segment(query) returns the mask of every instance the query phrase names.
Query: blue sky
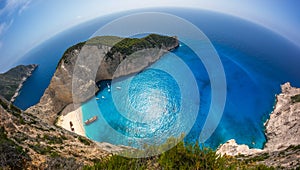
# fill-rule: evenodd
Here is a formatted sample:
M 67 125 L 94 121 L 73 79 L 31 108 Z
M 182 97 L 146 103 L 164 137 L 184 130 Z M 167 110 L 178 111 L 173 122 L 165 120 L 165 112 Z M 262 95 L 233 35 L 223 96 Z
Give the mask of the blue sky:
M 135 0 L 90 0 L 86 1 L 78 0 L 0 0 L 0 72 L 6 70 L 31 49 L 52 36 L 66 29 L 88 20 L 104 15 L 125 10 L 153 7 L 189 7 L 210 10 L 237 16 L 251 21 L 266 27 L 290 40 L 300 46 L 300 35 L 298 30 L 300 27 L 300 1 L 296 0 L 243 0 L 245 1 L 235 0 L 228 1 L 220 0 L 209 1 L 199 0 L 149 0 L 145 1 Z

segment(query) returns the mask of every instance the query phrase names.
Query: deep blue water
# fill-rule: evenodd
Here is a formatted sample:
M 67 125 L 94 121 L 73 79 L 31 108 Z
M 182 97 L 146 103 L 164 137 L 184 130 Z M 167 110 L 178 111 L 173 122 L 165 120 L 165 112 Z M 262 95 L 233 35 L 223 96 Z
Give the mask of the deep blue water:
M 200 28 L 212 42 L 218 53 L 225 69 L 227 84 L 227 99 L 224 114 L 218 127 L 211 137 L 206 141 L 205 145 L 215 148 L 221 143 L 233 138 L 239 143 L 243 143 L 252 147 L 261 148 L 266 140 L 263 131 L 263 123 L 267 118 L 272 109 L 275 99 L 274 95 L 280 93 L 280 84 L 289 81 L 295 86 L 300 87 L 300 75 L 298 71 L 300 60 L 300 52 L 299 48 L 280 36 L 252 23 L 233 17 L 212 12 L 187 9 L 149 9 L 148 11 L 163 11 L 175 14 L 188 20 Z M 23 63 L 38 63 L 39 67 L 25 84 L 20 95 L 14 104 L 24 109 L 38 102 L 48 84 L 55 70 L 56 65 L 66 48 L 71 45 L 86 39 L 104 23 L 123 14 L 117 14 L 103 19 L 97 19 L 66 31 L 58 35 L 35 49 L 25 57 Z M 114 144 L 128 144 L 129 141 L 119 136 L 113 137 L 110 132 L 114 129 L 124 135 L 133 135 L 156 136 L 166 131 L 150 131 L 160 126 L 159 121 L 154 123 L 158 126 L 150 128 L 147 132 L 144 124 L 134 124 L 134 119 L 142 120 L 150 117 L 130 117 L 130 113 L 123 111 L 129 109 L 122 99 L 113 102 L 107 88 L 97 94 L 98 100 L 92 100 L 83 105 L 84 120 L 90 117 L 99 109 L 103 112 L 103 118 L 85 128 L 87 135 L 94 140 L 110 142 Z M 174 119 L 188 113 L 176 110 L 184 101 L 178 95 L 181 91 L 176 88 L 172 89 L 167 86 L 173 83 L 175 88 L 174 80 L 168 74 L 159 72 L 154 68 L 169 63 L 167 55 L 153 65 L 153 69 L 147 70 L 138 75 L 131 88 L 137 84 L 141 84 L 140 89 L 131 90 L 132 102 L 137 110 L 147 113 L 153 113 L 148 108 L 154 107 L 154 103 L 141 102 L 146 98 L 133 97 L 145 89 L 155 89 L 158 94 L 149 91 L 148 96 L 152 94 L 165 96 L 165 106 L 155 105 L 156 109 L 163 109 L 162 113 L 167 117 L 174 112 Z M 197 60 L 191 50 L 184 45 L 172 52 L 180 57 L 189 67 L 195 76 L 199 87 L 200 99 L 199 111 L 195 123 L 185 139 L 188 143 L 198 139 L 210 105 L 211 92 L 209 79 L 201 61 Z M 161 82 L 151 77 L 156 74 L 160 74 L 164 78 Z M 106 128 L 105 122 L 112 124 L 113 129 Z M 188 128 L 178 129 L 177 135 L 181 129 L 183 133 L 188 132 Z M 127 79 L 118 81 L 126 84 Z M 138 127 L 137 133 L 134 132 L 134 126 Z M 168 125 L 177 124 L 173 120 Z M 195 109 L 193 104 L 191 109 Z M 105 99 L 101 100 L 103 95 Z
M 157 101 L 152 98 L 167 98 L 166 100 L 172 103 L 178 103 L 172 98 L 178 94 L 178 90 L 166 90 L 167 95 L 161 96 L 153 92 L 156 90 L 160 91 L 160 88 L 172 89 L 172 77 L 162 78 L 158 75 L 151 75 L 148 69 L 134 77 L 135 82 L 132 84 L 130 78 L 123 80 L 118 80 L 117 84 L 112 83 L 110 88 L 106 87 L 99 92 L 96 96 L 99 100 L 93 99 L 83 105 L 83 121 L 95 115 L 99 116 L 100 120 L 91 125 L 85 126 L 87 136 L 97 141 L 103 141 L 116 144 L 136 146 L 130 138 L 136 131 L 141 134 L 140 126 L 130 122 L 123 117 L 139 116 L 139 114 L 148 115 L 157 115 L 159 113 L 164 113 L 165 109 L 169 112 L 174 111 L 174 106 L 166 107 L 162 101 Z M 255 73 L 258 64 L 264 64 L 259 61 L 254 61 L 247 66 L 253 70 L 245 70 L 242 66 L 228 58 L 227 53 L 233 53 L 242 57 L 243 55 L 221 46 L 216 47 L 222 52 L 220 56 L 224 65 L 227 81 L 227 88 L 228 92 L 225 110 L 221 121 L 217 129 L 204 145 L 214 148 L 232 138 L 236 139 L 238 143 L 242 143 L 257 148 L 262 148 L 265 141 L 265 137 L 263 131 L 263 123 L 272 109 L 274 103 L 275 95 L 280 92 L 280 81 L 277 79 L 276 74 L 272 77 L 268 76 L 264 77 L 259 73 Z M 189 66 L 196 78 L 200 92 L 201 100 L 200 104 L 193 105 L 189 100 L 189 107 L 199 107 L 198 117 L 191 131 L 187 130 L 183 125 L 195 122 L 192 120 L 181 119 L 181 125 L 177 126 L 181 133 L 188 134 L 185 140 L 188 142 L 194 142 L 198 139 L 209 109 L 211 96 L 210 81 L 203 65 L 194 53 L 187 46 L 183 45 L 176 50 L 172 52 L 179 57 Z M 161 121 L 161 123 L 155 122 L 147 122 L 154 127 L 150 128 L 145 128 L 149 130 L 143 133 L 149 134 L 154 128 L 156 133 L 146 137 L 160 136 L 161 140 L 165 141 L 167 138 L 162 137 L 166 128 L 170 129 L 174 126 L 172 122 Z M 127 99 L 121 96 L 127 96 L 122 93 L 115 95 L 113 99 L 110 93 L 123 91 L 113 88 L 118 86 L 124 88 L 124 82 L 129 84 L 130 88 L 138 83 L 141 89 L 133 92 Z M 160 65 L 164 65 L 170 67 L 170 56 L 164 56 L 151 67 L 155 68 Z M 149 82 L 153 83 L 155 87 L 143 86 L 143 84 Z M 130 111 L 131 106 L 142 113 L 137 113 Z M 148 113 L 144 108 L 156 108 Z M 160 105 L 152 106 L 152 101 L 156 101 Z M 182 77 L 176 83 L 186 81 Z M 166 118 L 169 115 L 159 115 L 158 117 Z M 181 110 L 180 114 L 188 114 L 191 112 L 185 112 Z M 180 133 L 172 133 L 173 136 L 180 136 Z M 178 98 L 182 101 L 186 101 L 187 98 Z M 134 95 L 143 95 L 137 99 Z M 164 81 L 171 85 L 171 87 L 164 84 Z M 142 118 L 139 122 L 149 118 Z M 158 80 L 154 79 L 157 77 L 161 78 Z M 268 65 L 268 70 L 272 67 Z M 118 110 L 116 107 L 122 107 Z M 176 117 L 176 113 L 172 116 Z M 169 118 L 165 120 L 173 120 Z M 187 87 L 186 90 L 191 90 Z M 172 67 L 177 69 L 179 67 Z M 160 127 L 162 123 L 164 126 Z

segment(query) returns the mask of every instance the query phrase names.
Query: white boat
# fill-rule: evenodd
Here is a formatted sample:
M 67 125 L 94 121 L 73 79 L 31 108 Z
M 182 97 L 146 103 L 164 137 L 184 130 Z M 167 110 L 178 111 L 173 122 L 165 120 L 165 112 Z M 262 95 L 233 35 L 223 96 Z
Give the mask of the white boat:
M 102 99 L 105 99 L 105 96 L 102 96 Z
M 117 86 L 116 89 L 121 90 L 121 87 L 119 86 Z
M 107 87 L 110 88 L 110 86 L 107 82 Z
M 112 90 L 108 89 L 108 93 L 109 92 Z
M 96 98 L 96 100 L 99 100 L 101 98 Z

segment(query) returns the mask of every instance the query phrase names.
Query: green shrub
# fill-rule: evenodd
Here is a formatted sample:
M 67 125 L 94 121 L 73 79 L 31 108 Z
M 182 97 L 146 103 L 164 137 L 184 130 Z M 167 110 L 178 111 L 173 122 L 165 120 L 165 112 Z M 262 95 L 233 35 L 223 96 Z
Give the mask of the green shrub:
M 60 138 L 55 136 L 50 136 L 46 134 L 45 134 L 43 138 L 44 139 L 48 141 L 48 144 L 62 144 L 63 142 L 64 141 Z
M 297 95 L 293 96 L 292 95 L 291 99 L 293 103 L 295 103 L 300 102 L 300 94 Z
M 2 102 L 2 99 L 0 99 L 0 104 L 5 110 L 9 108 L 8 107 L 7 102 L 6 104 L 3 100 Z
M 62 61 L 63 62 L 66 64 L 69 64 L 71 59 L 69 54 L 74 50 L 77 49 L 77 50 L 81 50 L 81 49 L 84 45 L 86 42 L 81 42 L 77 44 L 70 47 L 66 50 L 58 63 L 57 68 L 56 66 L 56 70 Z
M 98 37 L 94 37 L 90 39 L 86 42 L 86 45 L 100 45 L 98 44 L 109 46 L 113 46 L 118 42 L 122 40 L 124 38 L 113 36 L 96 36 Z
M 255 156 L 255 157 L 250 158 L 245 161 L 247 162 L 254 162 L 263 161 L 269 158 L 271 156 L 267 153 L 263 153 L 263 154 Z
M 23 125 L 27 123 L 25 121 L 21 116 L 19 120 L 20 124 L 22 124 Z
M 43 146 L 39 144 L 34 144 L 36 145 L 29 145 L 29 147 L 38 153 L 44 155 L 51 153 L 51 152 L 53 148 L 49 146 Z
M 21 110 L 12 104 L 10 104 L 10 109 L 11 111 L 16 113 L 21 114 Z
M 60 156 L 57 152 L 53 151 L 50 153 L 50 156 L 53 158 L 55 158 Z
M 85 145 L 89 145 L 92 143 L 87 139 L 86 139 L 83 137 L 79 136 L 78 139 L 79 141 Z
M 6 169 L 22 169 L 28 160 L 29 162 L 30 160 L 30 158 L 21 146 L 17 145 L 15 142 L 8 138 L 5 129 L 2 127 L 0 127 L 0 161 L 1 165 L 0 170 L 1 168 Z
M 291 145 L 285 150 L 294 150 L 292 151 L 300 150 L 300 145 L 295 145 L 297 146 Z
M 147 160 L 146 158 L 142 159 L 132 158 L 126 158 L 121 156 L 115 155 L 109 158 L 110 159 L 100 161 L 95 163 L 94 166 L 86 166 L 82 169 L 87 170 L 116 170 L 114 169 L 123 170 L 130 170 L 135 169 L 142 170 L 147 169 L 147 163 L 146 165 Z
M 181 142 L 173 148 L 168 151 L 164 153 L 160 156 L 158 161 L 160 165 L 163 169 L 177 169 L 175 168 L 184 169 L 221 169 L 228 168 L 225 158 L 221 157 L 216 154 L 216 152 L 211 149 L 207 148 L 201 149 L 200 148 L 198 144 L 192 145 L 187 145 L 185 146 L 183 142 Z
M 202 148 L 198 144 L 192 145 L 184 144 L 183 142 L 179 142 L 176 146 L 160 155 L 152 157 L 135 159 L 137 158 L 128 158 L 116 155 L 114 155 L 104 160 L 99 161 L 95 162 L 93 166 L 86 166 L 82 169 L 91 170 L 105 170 L 122 169 L 130 170 L 157 169 L 169 170 L 178 169 L 189 169 L 193 170 L 204 169 L 273 169 L 263 165 L 257 165 L 252 163 L 246 164 L 244 161 L 238 160 L 235 158 L 226 156 L 222 157 L 216 154 L 216 152 L 211 149 L 207 148 L 200 149 Z M 171 141 L 174 141 L 170 139 L 166 144 Z M 266 157 L 266 155 L 263 156 Z
M 61 135 L 61 139 L 63 140 L 67 140 L 69 138 L 65 137 L 67 136 Z
M 142 50 L 140 49 L 155 48 L 161 48 L 162 46 L 166 46 L 177 43 L 176 42 L 176 39 L 172 37 L 158 35 L 154 34 L 151 34 L 143 38 L 137 39 L 139 38 L 125 38 L 114 45 L 111 49 L 106 55 L 106 59 L 109 58 L 113 59 L 113 57 L 112 57 L 114 53 L 118 52 L 126 56 L 128 56 L 137 51 Z

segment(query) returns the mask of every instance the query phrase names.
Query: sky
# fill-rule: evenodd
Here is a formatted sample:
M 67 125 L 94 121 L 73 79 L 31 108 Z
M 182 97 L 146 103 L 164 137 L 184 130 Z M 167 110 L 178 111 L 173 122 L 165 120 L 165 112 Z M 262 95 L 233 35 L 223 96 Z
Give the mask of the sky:
M 157 7 L 179 7 L 203 9 L 227 14 L 239 17 L 261 25 L 281 35 L 299 46 L 300 46 L 300 35 L 298 30 L 300 27 L 300 1 L 296 0 L 246 0 L 242 1 L 238 0 L 232 0 L 228 1 L 220 0 L 149 0 L 144 1 L 138 0 L 88 0 L 86 1 L 78 0 L 0 0 L 0 73 L 8 69 L 31 49 L 60 32 L 81 23 L 107 14 L 134 9 Z

